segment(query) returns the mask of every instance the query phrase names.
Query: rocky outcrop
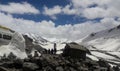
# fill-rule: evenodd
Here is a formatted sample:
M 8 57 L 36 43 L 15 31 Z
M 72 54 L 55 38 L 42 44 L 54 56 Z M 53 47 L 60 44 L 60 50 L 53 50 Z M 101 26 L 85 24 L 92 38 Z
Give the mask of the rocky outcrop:
M 112 70 L 112 69 L 109 64 L 107 62 L 100 60 L 101 62 L 94 61 L 88 58 L 86 60 L 76 59 L 68 57 L 63 57 L 62 55 L 48 54 L 42 54 L 41 56 L 28 58 L 22 59 L 15 58 L 15 59 L 2 58 L 0 61 L 0 71 L 92 71 L 96 70 L 99 71 L 100 69 L 105 69 L 107 70 L 111 69 L 110 71 Z M 105 66 L 106 65 L 104 64 L 104 68 L 102 66 L 102 64 L 100 66 L 99 63 L 100 63 L 106 63 L 107 65 Z M 116 69 L 115 66 L 114 69 Z
M 41 45 L 35 44 L 33 43 L 33 39 L 32 39 L 26 35 L 23 35 L 23 36 L 25 40 L 26 49 L 26 53 L 29 54 L 33 51 L 31 50 L 36 50 L 40 52 L 41 52 L 45 49 L 40 46 Z

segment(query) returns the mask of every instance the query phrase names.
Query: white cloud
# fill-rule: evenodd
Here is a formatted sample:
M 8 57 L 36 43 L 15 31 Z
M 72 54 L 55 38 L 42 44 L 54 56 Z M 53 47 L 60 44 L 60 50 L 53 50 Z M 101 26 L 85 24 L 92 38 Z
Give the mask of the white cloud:
M 92 0 L 71 0 L 72 3 L 74 7 L 78 7 L 76 8 L 83 7 L 87 7 L 93 4 L 95 2 Z
M 109 1 L 114 1 L 112 0 L 71 0 L 71 4 L 72 3 L 74 7 L 78 8 L 82 7 L 80 8 L 86 8 L 92 5 L 96 4 L 100 6 L 104 6 L 109 4 L 111 2 Z
M 44 10 L 44 14 L 49 16 L 53 18 L 57 18 L 56 15 L 64 14 L 68 15 L 72 15 L 76 16 L 81 17 L 81 16 L 86 18 L 88 19 L 103 18 L 107 18 L 107 17 L 109 18 L 120 17 L 120 11 L 119 13 L 120 9 L 120 0 L 115 0 L 117 1 L 111 0 L 71 0 L 71 4 L 69 4 L 63 7 L 59 6 L 55 6 L 52 8 L 45 7 Z M 89 7 L 94 5 L 96 5 L 95 7 L 91 7 L 91 8 Z
M 76 15 L 80 14 L 80 10 L 78 9 L 71 8 L 71 5 L 67 5 L 64 7 L 62 7 L 57 5 L 52 8 L 49 8 L 45 6 L 44 9 L 43 14 L 49 16 L 53 19 L 57 19 L 56 15 L 63 14 L 69 15 L 73 15 L 78 14 Z
M 75 6 L 75 8 L 82 8 L 83 9 L 82 14 L 82 16 L 89 19 L 102 18 L 107 18 L 108 17 L 109 18 L 120 17 L 120 11 L 119 13 L 120 9 L 120 0 L 115 0 L 117 1 L 111 0 L 72 0 L 73 6 Z M 89 8 L 90 5 L 93 5 L 96 4 L 96 7 Z
M 66 6 L 62 8 L 62 12 L 65 14 L 70 15 L 79 14 L 78 11 L 78 9 L 73 8 L 75 9 L 72 8 L 71 10 L 71 5 L 66 5 Z
M 8 5 L 0 4 L 0 11 L 1 11 L 13 14 L 23 14 L 28 13 L 35 14 L 39 14 L 40 13 L 38 9 L 37 9 L 33 6 L 30 4 L 26 2 L 20 3 L 16 3 L 12 2 L 14 3 L 9 3 Z
M 49 8 L 45 6 L 44 9 L 44 10 L 43 14 L 47 15 L 53 18 L 54 19 L 56 19 L 55 15 L 60 14 L 62 12 L 61 7 L 57 5 L 57 6 L 52 7 L 54 8 Z
M 72 40 L 76 40 L 84 37 L 89 34 L 93 32 L 95 32 L 106 29 L 111 28 L 119 24 L 120 22 L 120 21 L 116 21 L 112 18 L 106 18 L 102 19 L 100 23 L 95 23 L 91 21 L 86 22 L 84 23 L 80 23 L 72 25 L 68 24 L 64 25 L 60 25 L 56 27 L 55 28 L 55 23 L 51 21 L 48 21 L 44 20 L 40 22 L 36 22 L 31 20 L 27 20 L 19 18 L 13 18 L 12 15 L 8 14 L 5 14 L 0 12 L 0 25 L 3 25 L 13 29 L 14 30 L 18 32 L 25 33 L 33 33 L 40 34 L 42 36 L 49 38 L 55 38 L 59 39 L 62 38 L 66 38 Z
M 103 26 L 106 27 L 111 28 L 111 26 L 116 26 L 120 24 L 120 21 L 113 20 L 115 19 L 113 18 L 105 18 L 100 21 L 100 22 L 105 25 Z
M 102 8 L 98 7 L 94 7 L 92 8 L 88 8 L 84 9 L 83 14 L 83 16 L 89 19 L 102 18 L 104 18 L 106 14 L 106 10 Z

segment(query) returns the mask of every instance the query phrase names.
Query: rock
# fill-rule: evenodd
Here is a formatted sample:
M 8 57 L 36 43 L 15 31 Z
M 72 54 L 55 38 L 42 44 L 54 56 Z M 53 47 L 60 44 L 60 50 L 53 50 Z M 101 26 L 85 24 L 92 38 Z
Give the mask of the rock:
M 16 55 L 14 55 L 11 51 L 8 56 L 9 59 L 12 60 L 16 59 Z
M 80 62 L 76 62 L 75 65 L 80 66 L 82 64 Z
M 48 67 L 45 67 L 44 71 L 54 71 L 50 66 L 46 66 Z
M 48 63 L 53 67 L 59 66 L 59 63 L 56 61 L 52 61 Z
M 56 71 L 64 71 L 64 69 L 60 66 L 58 67 L 56 67 Z
M 7 68 L 13 68 L 14 67 L 14 63 L 12 62 L 4 62 L 4 64 L 3 62 L 1 66 Z
M 10 71 L 4 67 L 0 67 L 0 71 Z
M 74 69 L 75 68 L 70 67 L 70 71 L 78 71 Z
M 35 57 L 23 59 L 15 59 L 6 61 L 2 60 L 1 60 L 0 64 L 1 68 L 0 66 L 0 71 L 88 71 L 89 68 L 89 71 L 91 70 L 95 70 L 95 68 L 91 67 L 91 64 L 87 64 L 90 62 L 86 61 L 85 62 L 78 59 L 68 58 L 63 57 L 59 55 L 53 55 L 47 54 L 43 54 L 43 55 L 39 57 Z M 96 66 L 95 64 L 94 66 Z
M 23 64 L 23 71 L 34 71 L 40 68 L 39 67 L 39 66 L 34 63 L 26 62 Z
M 19 69 L 23 67 L 23 60 L 19 59 L 15 59 L 17 60 L 14 60 L 14 67 L 17 69 Z
M 32 62 L 38 65 L 41 70 L 42 67 L 42 61 L 43 63 L 42 59 L 41 61 L 39 57 L 34 57 L 32 60 Z
M 65 66 L 64 69 L 64 71 L 70 71 L 69 67 Z

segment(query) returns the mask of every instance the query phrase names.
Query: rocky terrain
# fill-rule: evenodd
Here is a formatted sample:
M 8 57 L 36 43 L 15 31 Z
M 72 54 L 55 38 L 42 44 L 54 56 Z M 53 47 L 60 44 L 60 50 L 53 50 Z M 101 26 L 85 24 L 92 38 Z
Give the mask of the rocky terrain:
M 77 59 L 67 58 L 60 56 L 62 55 L 57 55 L 43 54 L 42 56 L 38 57 L 32 57 L 24 59 L 19 59 L 10 57 L 12 58 L 10 59 L 11 58 L 2 57 L 0 61 L 0 71 L 89 71 L 93 69 L 94 69 L 94 67 L 100 66 L 97 64 L 98 63 L 91 60 L 84 61 Z M 98 66 L 95 66 L 96 65 Z
M 5 55 L 1 57 L 0 62 L 0 71 L 100 71 L 100 69 L 105 68 L 106 70 L 107 71 L 119 71 L 119 67 L 117 66 L 115 67 L 114 65 L 113 69 L 109 64 L 109 62 L 103 60 L 95 61 L 94 61 L 89 58 L 85 59 L 87 60 L 76 59 L 69 57 L 64 57 L 60 54 L 61 55 L 51 54 L 43 54 L 39 56 L 37 55 L 31 56 L 30 54 L 27 58 L 23 59 L 20 59 L 16 57 L 13 53 L 11 53 L 7 56 Z

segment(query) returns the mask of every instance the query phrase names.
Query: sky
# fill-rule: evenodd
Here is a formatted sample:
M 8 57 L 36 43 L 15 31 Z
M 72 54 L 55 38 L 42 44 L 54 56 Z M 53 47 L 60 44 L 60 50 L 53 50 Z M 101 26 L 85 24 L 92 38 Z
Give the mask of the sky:
M 83 38 L 91 33 L 92 33 L 107 29 L 114 27 L 120 24 L 120 0 L 0 0 L 0 25 L 2 25 L 10 28 L 16 31 L 24 34 L 25 33 L 29 33 L 38 34 L 42 36 L 43 37 L 61 39 L 78 40 L 82 38 Z

